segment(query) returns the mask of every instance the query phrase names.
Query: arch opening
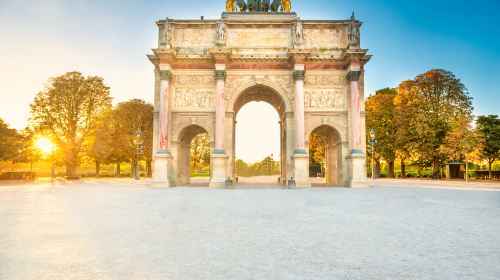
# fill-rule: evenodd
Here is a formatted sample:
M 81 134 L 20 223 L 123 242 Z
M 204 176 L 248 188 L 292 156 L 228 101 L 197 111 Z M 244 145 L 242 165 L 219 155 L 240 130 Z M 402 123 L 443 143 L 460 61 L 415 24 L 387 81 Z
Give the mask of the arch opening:
M 342 143 L 340 134 L 334 127 L 327 125 L 321 125 L 313 130 L 309 137 L 308 147 L 309 155 L 309 175 L 314 186 L 315 185 L 326 185 L 337 186 L 341 185 L 342 179 Z
M 261 85 L 255 85 L 243 91 L 237 98 L 234 103 L 233 158 L 232 164 L 233 168 L 232 175 L 240 185 L 247 183 L 255 184 L 276 185 L 280 183 L 286 176 L 286 155 L 286 147 L 285 142 L 286 136 L 286 131 L 284 123 L 286 116 L 286 106 L 282 97 L 273 89 L 269 87 Z
M 177 148 L 178 149 L 177 154 L 178 185 L 187 185 L 191 184 L 204 185 L 208 185 L 210 174 L 210 156 L 211 142 L 208 132 L 202 127 L 198 125 L 189 125 L 183 129 L 179 136 L 179 140 Z

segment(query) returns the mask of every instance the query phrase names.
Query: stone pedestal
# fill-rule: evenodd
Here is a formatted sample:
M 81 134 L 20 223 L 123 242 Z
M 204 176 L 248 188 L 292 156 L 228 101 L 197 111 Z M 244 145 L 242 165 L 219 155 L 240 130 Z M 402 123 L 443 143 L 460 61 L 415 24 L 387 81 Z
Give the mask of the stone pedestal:
M 210 188 L 224 188 L 225 186 L 225 182 L 227 178 L 226 169 L 228 157 L 226 154 L 213 154 L 211 157 L 211 177 L 209 185 Z
M 166 151 L 162 151 L 155 154 L 154 159 L 153 180 L 152 187 L 159 188 L 166 188 L 175 187 L 175 182 L 172 178 L 173 174 L 172 163 L 172 156 Z
M 365 155 L 361 154 L 350 154 L 347 158 L 349 169 L 349 173 L 350 179 L 349 186 L 352 188 L 368 188 L 369 186 L 368 181 L 366 175 L 366 159 Z
M 296 188 L 310 188 L 311 186 L 309 179 L 309 156 L 306 154 L 295 154 L 292 156 L 294 167 L 294 179 L 296 183 Z M 289 179 L 291 178 L 286 178 Z

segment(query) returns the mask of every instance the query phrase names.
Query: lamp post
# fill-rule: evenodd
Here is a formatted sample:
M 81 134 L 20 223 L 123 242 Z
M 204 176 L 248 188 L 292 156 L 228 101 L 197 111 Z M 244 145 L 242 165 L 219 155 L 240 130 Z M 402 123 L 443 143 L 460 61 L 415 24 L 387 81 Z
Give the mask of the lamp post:
M 140 128 L 137 128 L 136 131 L 136 145 L 135 164 L 135 168 L 134 166 L 135 172 L 135 180 L 139 180 L 140 179 L 139 172 L 139 157 L 143 152 L 143 143 L 141 140 L 141 132 Z
M 269 162 L 272 158 L 273 156 L 273 154 L 271 154 L 270 157 L 267 158 L 267 175 L 269 176 L 270 175 Z
M 375 131 L 372 127 L 370 130 L 370 139 L 369 143 L 371 146 L 371 158 L 372 166 L 371 171 L 372 169 L 371 179 L 373 180 L 375 179 L 374 172 L 375 171 L 374 164 L 375 163 L 374 158 L 374 147 L 376 143 L 377 145 L 377 141 L 375 138 L 376 136 Z

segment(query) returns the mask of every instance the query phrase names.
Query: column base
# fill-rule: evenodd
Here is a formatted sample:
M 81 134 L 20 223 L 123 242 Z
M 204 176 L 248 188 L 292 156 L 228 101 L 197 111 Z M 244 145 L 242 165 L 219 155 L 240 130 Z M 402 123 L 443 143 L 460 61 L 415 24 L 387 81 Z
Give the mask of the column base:
M 227 178 L 226 169 L 228 157 L 225 153 L 222 154 L 219 150 L 218 153 L 215 153 L 211 155 L 211 177 L 209 185 L 210 188 L 225 188 L 225 183 Z
M 301 153 L 293 154 L 292 158 L 294 166 L 294 173 L 295 187 L 298 188 L 310 188 L 311 184 L 309 178 L 309 169 L 308 171 L 309 163 L 309 155 Z
M 160 150 L 154 155 L 153 180 L 151 187 L 156 188 L 168 188 L 175 187 L 175 181 L 171 178 L 175 175 L 173 174 L 172 161 L 173 157 L 168 153 L 168 150 Z
M 349 173 L 350 180 L 349 181 L 349 187 L 354 188 L 369 188 L 369 182 L 367 178 L 366 171 L 366 156 L 358 151 L 352 153 L 347 157 Z

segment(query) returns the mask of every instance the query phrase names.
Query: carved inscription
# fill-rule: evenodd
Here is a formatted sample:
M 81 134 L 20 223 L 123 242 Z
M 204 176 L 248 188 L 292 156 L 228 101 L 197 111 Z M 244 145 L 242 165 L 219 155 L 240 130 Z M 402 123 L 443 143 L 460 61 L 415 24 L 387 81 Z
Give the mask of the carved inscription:
M 304 36 L 306 48 L 317 49 L 343 48 L 347 46 L 347 38 L 345 28 L 339 28 L 332 29 L 304 29 Z
M 326 89 L 324 90 L 305 90 L 305 107 L 313 109 L 346 109 L 346 98 L 345 89 Z
M 228 47 L 247 48 L 286 48 L 290 47 L 291 43 L 291 29 L 263 29 L 230 29 L 228 33 Z
M 214 105 L 214 90 L 206 89 L 177 88 L 175 91 L 175 107 L 180 108 L 212 108 Z

